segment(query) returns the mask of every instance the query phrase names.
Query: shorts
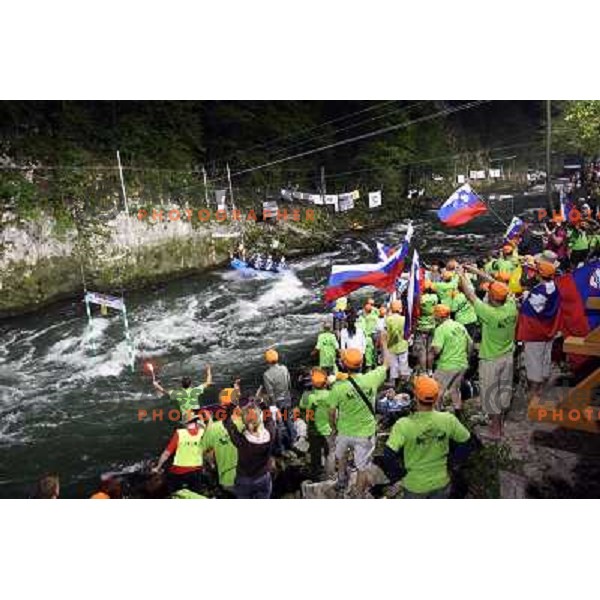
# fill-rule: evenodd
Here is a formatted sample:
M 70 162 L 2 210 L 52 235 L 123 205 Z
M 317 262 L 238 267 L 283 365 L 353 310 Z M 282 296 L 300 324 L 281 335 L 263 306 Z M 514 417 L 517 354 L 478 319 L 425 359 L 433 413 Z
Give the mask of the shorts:
M 498 415 L 508 410 L 511 403 L 513 391 L 513 379 L 514 361 L 512 352 L 493 359 L 480 359 L 479 366 L 480 393 L 481 405 L 484 412 L 490 415 Z
M 553 341 L 525 341 L 523 354 L 525 367 L 528 380 L 535 383 L 541 383 L 550 378 Z
M 440 384 L 440 394 L 439 398 L 441 403 L 446 392 L 450 393 L 455 392 L 460 393 L 460 388 L 467 369 L 466 368 L 459 370 L 436 370 L 433 375 L 433 378 Z
M 388 352 L 389 358 L 390 378 L 393 380 L 400 376 L 405 377 L 409 377 L 411 374 L 411 370 L 408 363 L 408 350 L 399 354 Z
M 337 460 L 343 459 L 350 448 L 353 452 L 355 466 L 360 471 L 364 471 L 370 467 L 375 446 L 375 436 L 369 437 L 359 437 L 338 435 L 336 439 L 335 450 L 335 456 Z
M 413 349 L 415 354 L 419 354 L 428 351 L 431 347 L 431 342 L 433 338 L 433 330 L 431 331 L 417 331 L 414 336 Z

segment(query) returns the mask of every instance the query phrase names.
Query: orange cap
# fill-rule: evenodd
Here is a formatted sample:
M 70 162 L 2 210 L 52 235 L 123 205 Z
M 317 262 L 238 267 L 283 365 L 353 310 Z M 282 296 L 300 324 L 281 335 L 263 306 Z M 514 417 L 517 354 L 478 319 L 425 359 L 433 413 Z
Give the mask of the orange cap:
M 427 403 L 433 403 L 437 400 L 439 393 L 439 385 L 436 380 L 430 377 L 422 375 L 415 378 L 414 381 L 414 392 L 416 397 L 420 402 Z
M 380 316 L 385 316 L 387 312 L 387 310 L 385 306 L 381 306 L 379 309 L 379 312 Z
M 325 386 L 327 382 L 327 374 L 323 370 L 318 368 L 314 368 L 311 372 L 311 381 L 314 387 L 321 388 Z
M 424 291 L 433 290 L 434 288 L 433 283 L 429 280 L 425 280 L 424 283 Z
M 269 349 L 265 352 L 264 357 L 267 363 L 272 364 L 273 364 L 277 363 L 279 358 L 278 353 L 275 349 Z
M 434 316 L 440 318 L 444 318 L 449 316 L 451 311 L 450 312 L 450 307 L 444 304 L 439 304 L 434 307 Z
M 401 313 L 402 311 L 402 304 L 400 300 L 393 300 L 390 305 L 390 309 L 392 313 Z
M 490 298 L 496 301 L 501 302 L 503 301 L 508 297 L 509 289 L 507 285 L 503 283 L 498 281 L 494 281 L 489 288 L 489 294 Z
M 505 254 L 509 254 L 513 252 L 514 249 L 512 245 L 508 244 L 505 244 L 502 248 L 502 252 Z
M 90 496 L 90 499 L 111 499 L 109 495 L 103 492 L 97 492 Z
M 220 391 L 219 396 L 219 403 L 222 405 L 228 405 L 232 403 L 233 397 L 236 390 L 233 388 L 225 388 Z
M 551 220 L 558 224 L 561 224 L 564 220 L 564 219 L 561 214 L 554 214 Z
M 545 261 L 540 261 L 538 264 L 538 271 L 542 277 L 549 278 L 553 277 L 556 272 L 556 267 L 551 262 Z
M 363 356 L 362 352 L 358 349 L 354 348 L 349 348 L 343 352 L 342 356 L 342 360 L 345 366 L 351 369 L 358 369 L 362 364 L 363 360 Z
M 503 271 L 501 271 L 496 274 L 495 279 L 500 282 L 507 283 L 510 281 L 511 275 L 510 273 Z

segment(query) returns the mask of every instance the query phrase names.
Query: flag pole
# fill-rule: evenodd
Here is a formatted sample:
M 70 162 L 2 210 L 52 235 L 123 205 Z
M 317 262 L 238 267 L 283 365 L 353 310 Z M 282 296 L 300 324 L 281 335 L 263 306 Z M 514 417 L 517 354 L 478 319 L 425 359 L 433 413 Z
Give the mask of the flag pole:
M 477 198 L 479 198 L 488 208 L 505 227 L 508 227 L 508 225 L 493 208 L 492 208 L 490 203 L 482 198 L 471 186 L 471 189 Z

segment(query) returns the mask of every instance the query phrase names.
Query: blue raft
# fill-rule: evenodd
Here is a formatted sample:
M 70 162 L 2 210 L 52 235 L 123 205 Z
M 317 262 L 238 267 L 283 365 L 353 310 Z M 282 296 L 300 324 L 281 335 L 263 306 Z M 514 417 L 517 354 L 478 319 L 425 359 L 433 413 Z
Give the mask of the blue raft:
M 230 263 L 230 266 L 241 274 L 246 277 L 266 277 L 277 276 L 289 271 L 288 267 L 281 269 L 277 266 L 270 270 L 262 269 L 257 269 L 248 263 L 237 258 L 233 258 Z

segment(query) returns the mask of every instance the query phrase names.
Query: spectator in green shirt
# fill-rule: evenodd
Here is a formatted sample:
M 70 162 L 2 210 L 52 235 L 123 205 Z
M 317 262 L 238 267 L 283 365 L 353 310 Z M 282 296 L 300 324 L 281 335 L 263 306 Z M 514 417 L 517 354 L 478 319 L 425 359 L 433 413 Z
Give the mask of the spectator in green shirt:
M 424 284 L 424 292 L 421 296 L 420 301 L 420 314 L 417 320 L 414 337 L 413 350 L 418 362 L 419 368 L 423 371 L 432 371 L 432 365 L 429 361 L 429 354 L 433 332 L 435 328 L 435 320 L 433 314 L 434 308 L 439 302 L 438 296 L 433 291 L 434 287 L 432 281 L 426 280 Z
M 393 300 L 390 305 L 391 314 L 386 319 L 386 327 L 381 336 L 381 340 L 385 356 L 390 366 L 390 380 L 396 386 L 401 378 L 406 381 L 410 376 L 411 372 L 408 362 L 408 342 L 404 337 L 405 317 L 401 314 L 402 308 L 402 304 L 400 300 Z
M 364 357 L 364 364 L 366 371 L 375 367 L 377 363 L 377 354 L 375 344 L 375 337 L 377 330 L 379 319 L 379 312 L 375 307 L 374 300 L 370 299 L 363 305 L 363 310 L 356 323 L 357 327 L 363 330 L 366 341 L 366 347 Z
M 442 273 L 442 280 L 434 284 L 434 290 L 438 297 L 440 303 L 450 305 L 451 301 L 451 293 L 458 288 L 458 282 L 456 276 L 452 271 L 444 270 Z
M 184 414 L 190 411 L 197 411 L 200 407 L 200 403 L 199 399 L 207 387 L 212 384 L 212 374 L 210 364 L 206 368 L 206 377 L 204 383 L 197 386 L 192 387 L 192 381 L 190 377 L 182 377 L 181 388 L 171 390 L 167 390 L 157 381 L 152 382 L 155 388 L 161 395 L 166 395 L 179 406 L 178 407 L 183 419 Z
M 336 369 L 336 361 L 339 348 L 339 343 L 335 335 L 332 331 L 332 325 L 327 321 L 323 323 L 323 331 L 318 336 L 315 348 L 315 353 L 317 353 L 319 358 L 319 367 L 324 370 L 329 374 L 334 373 Z
M 490 416 L 490 425 L 487 436 L 498 441 L 503 436 L 503 413 L 510 407 L 513 385 L 513 353 L 518 310 L 514 299 L 509 296 L 509 290 L 506 284 L 496 281 L 490 284 L 487 303 L 478 299 L 464 274 L 461 277 L 461 286 L 465 295 L 473 305 L 482 327 L 482 339 L 479 351 L 479 365 L 480 397 L 483 410 Z
M 477 334 L 478 324 L 478 320 L 473 306 L 462 292 L 458 290 L 452 293 L 450 309 L 454 319 L 458 323 L 464 325 L 471 338 L 475 340 Z
M 393 483 L 401 478 L 405 492 L 404 497 L 408 499 L 429 499 L 448 498 L 450 491 L 450 476 L 448 468 L 448 458 L 451 450 L 464 449 L 471 436 L 469 432 L 452 413 L 435 411 L 434 406 L 438 400 L 440 391 L 439 384 L 433 379 L 427 376 L 419 376 L 414 379 L 414 390 L 417 403 L 417 411 L 406 417 L 402 417 L 394 424 L 384 451 L 385 470 Z
M 303 413 L 303 417 L 308 426 L 308 438 L 312 480 L 317 481 L 323 476 L 323 463 L 325 467 L 325 474 L 329 477 L 334 474 L 335 459 L 331 425 L 329 421 L 329 399 L 331 392 L 327 388 L 327 375 L 324 370 L 315 368 L 311 372 L 312 390 L 304 392 L 300 400 L 299 407 Z
M 369 486 L 368 470 L 371 464 L 375 445 L 377 423 L 375 413 L 376 393 L 385 383 L 387 371 L 387 354 L 384 358 L 384 364 L 365 374 L 359 374 L 364 356 L 357 348 L 349 348 L 342 353 L 342 361 L 349 374 L 348 379 L 340 381 L 332 388 L 329 403 L 329 414 L 332 434 L 336 436 L 335 455 L 338 462 L 338 489 L 345 489 L 348 482 L 347 464 L 348 460 L 348 451 L 353 451 L 354 463 L 358 471 L 357 478 L 357 491 L 361 496 L 366 494 Z
M 445 394 L 448 393 L 451 398 L 455 414 L 462 410 L 462 401 L 460 388 L 465 373 L 468 367 L 473 342 L 464 326 L 450 318 L 450 307 L 440 304 L 435 307 L 434 312 L 435 319 L 438 324 L 434 332 L 431 349 L 433 354 L 437 359 L 436 369 L 434 373 L 434 379 L 440 384 L 440 392 L 438 408 L 442 406 Z

